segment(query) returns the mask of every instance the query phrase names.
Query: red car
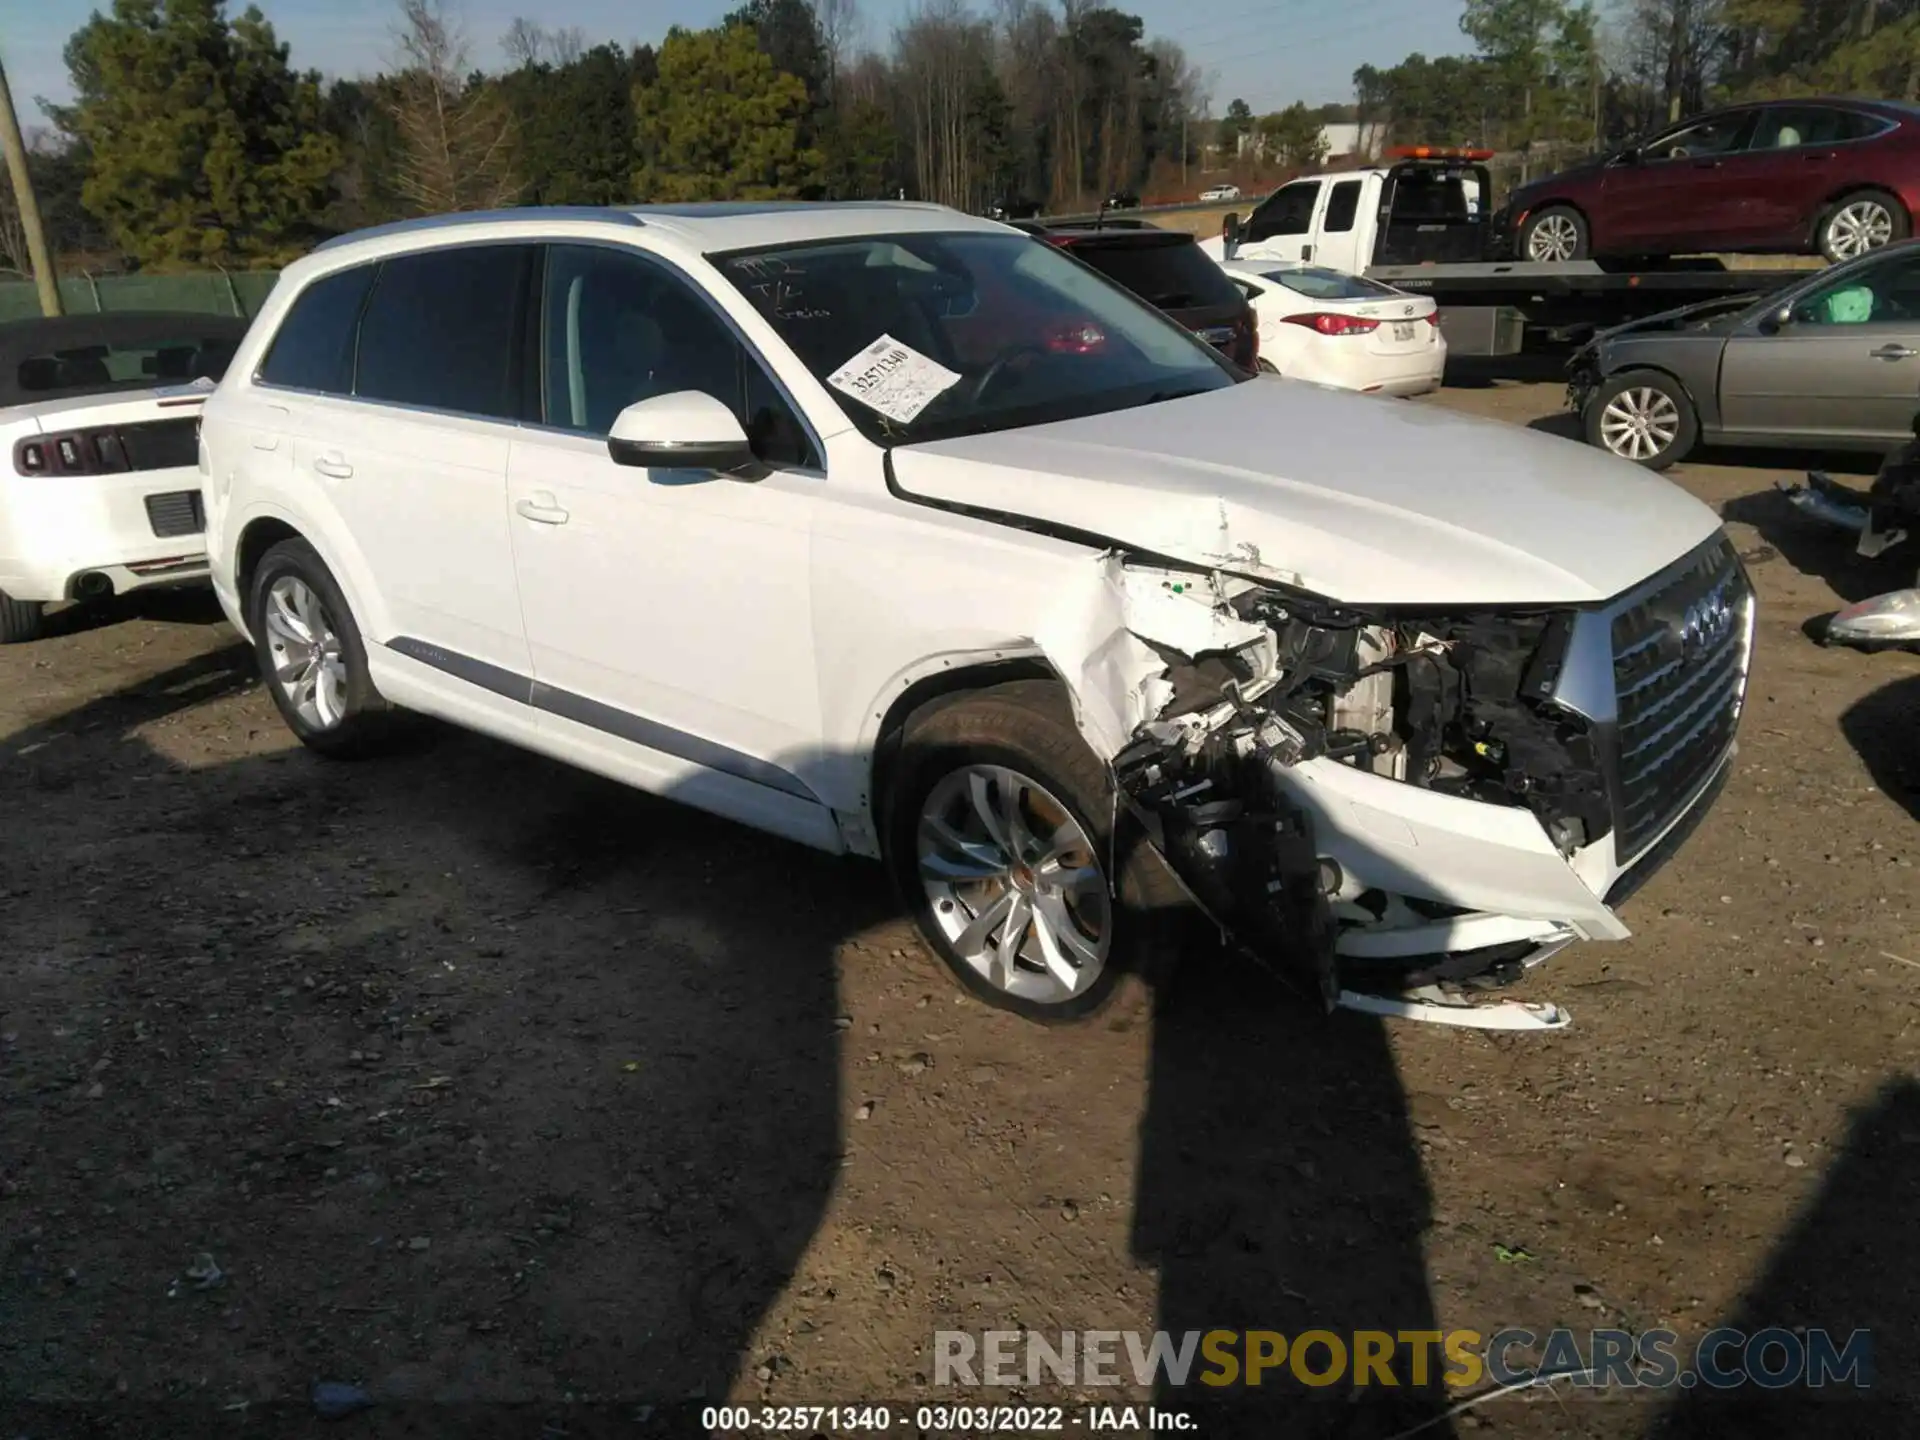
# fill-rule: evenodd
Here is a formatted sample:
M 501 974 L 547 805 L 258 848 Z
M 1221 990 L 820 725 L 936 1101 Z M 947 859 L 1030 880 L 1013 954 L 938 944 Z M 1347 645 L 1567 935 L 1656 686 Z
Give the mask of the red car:
M 1890 101 L 1810 99 L 1737 106 L 1699 115 L 1617 153 L 1519 188 L 1509 197 L 1500 228 L 1519 258 L 1539 261 L 1717 252 L 1818 253 L 1838 262 L 1910 236 L 1920 204 L 1920 106 Z

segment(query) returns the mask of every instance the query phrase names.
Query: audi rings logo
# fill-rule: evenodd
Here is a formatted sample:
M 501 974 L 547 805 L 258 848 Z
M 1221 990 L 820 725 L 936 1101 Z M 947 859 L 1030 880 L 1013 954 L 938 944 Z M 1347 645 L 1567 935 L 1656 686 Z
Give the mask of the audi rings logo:
M 1680 631 L 1684 658 L 1691 659 L 1716 648 L 1727 638 L 1737 617 L 1727 584 L 1723 583 L 1690 605 L 1683 616 Z

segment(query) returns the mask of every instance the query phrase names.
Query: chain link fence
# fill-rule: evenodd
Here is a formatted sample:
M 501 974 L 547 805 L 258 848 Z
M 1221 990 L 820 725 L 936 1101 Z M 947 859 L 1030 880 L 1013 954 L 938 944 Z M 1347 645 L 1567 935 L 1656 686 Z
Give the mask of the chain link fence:
M 58 284 L 66 314 L 136 311 L 181 311 L 251 317 L 257 313 L 278 280 L 278 272 L 245 271 L 233 272 L 218 271 L 176 275 L 140 275 L 64 276 Z M 0 281 L 0 323 L 39 317 L 40 311 L 36 289 L 29 280 Z

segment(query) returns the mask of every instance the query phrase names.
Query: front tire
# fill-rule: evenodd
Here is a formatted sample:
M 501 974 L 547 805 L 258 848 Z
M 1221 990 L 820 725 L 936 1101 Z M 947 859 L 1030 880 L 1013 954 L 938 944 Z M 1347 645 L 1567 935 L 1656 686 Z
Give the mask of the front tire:
M 45 607 L 41 602 L 17 600 L 0 591 L 0 645 L 24 643 L 40 639 L 45 631 Z
M 1172 958 L 1183 897 L 1162 863 L 1123 812 L 1117 813 L 1109 773 L 1082 740 L 1058 685 L 1035 681 L 1004 685 L 947 703 L 917 719 L 906 732 L 890 800 L 887 855 L 897 883 L 924 936 L 964 991 L 989 1005 L 1044 1024 L 1085 1019 L 1109 1005 L 1128 974 L 1157 981 Z
M 1529 217 L 1521 231 L 1518 248 L 1522 258 L 1529 261 L 1558 263 L 1588 259 L 1591 252 L 1590 232 L 1586 220 L 1577 210 L 1565 205 L 1552 205 L 1544 208 Z
M 1911 218 L 1900 200 L 1883 190 L 1865 190 L 1845 196 L 1832 207 L 1822 219 L 1818 234 L 1819 249 L 1829 262 L 1836 263 L 1856 258 L 1906 238 L 1911 229 Z
M 255 569 L 247 613 L 262 677 L 286 723 L 303 745 L 332 758 L 361 758 L 385 749 L 391 737 L 392 710 L 370 680 L 363 639 L 338 583 L 312 546 L 303 539 L 289 539 L 270 547 Z
M 1665 470 L 1691 452 L 1698 440 L 1698 418 L 1683 386 L 1666 374 L 1640 369 L 1615 376 L 1603 383 L 1586 405 L 1584 420 L 1587 442 L 1617 456 L 1656 471 Z

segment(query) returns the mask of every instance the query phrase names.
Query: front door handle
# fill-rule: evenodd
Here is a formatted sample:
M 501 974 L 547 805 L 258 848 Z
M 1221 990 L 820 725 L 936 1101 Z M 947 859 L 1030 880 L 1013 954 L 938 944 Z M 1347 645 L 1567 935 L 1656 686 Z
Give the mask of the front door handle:
M 1920 352 L 1899 343 L 1890 343 L 1870 353 L 1873 358 L 1890 361 L 1898 361 L 1912 358 Z
M 320 475 L 336 479 L 350 478 L 354 472 L 351 464 L 337 452 L 327 452 L 313 459 L 312 468 Z
M 569 512 L 557 504 L 550 493 L 540 492 L 534 496 L 518 500 L 515 507 L 517 513 L 524 518 L 535 523 L 546 525 L 564 525 L 570 517 Z

